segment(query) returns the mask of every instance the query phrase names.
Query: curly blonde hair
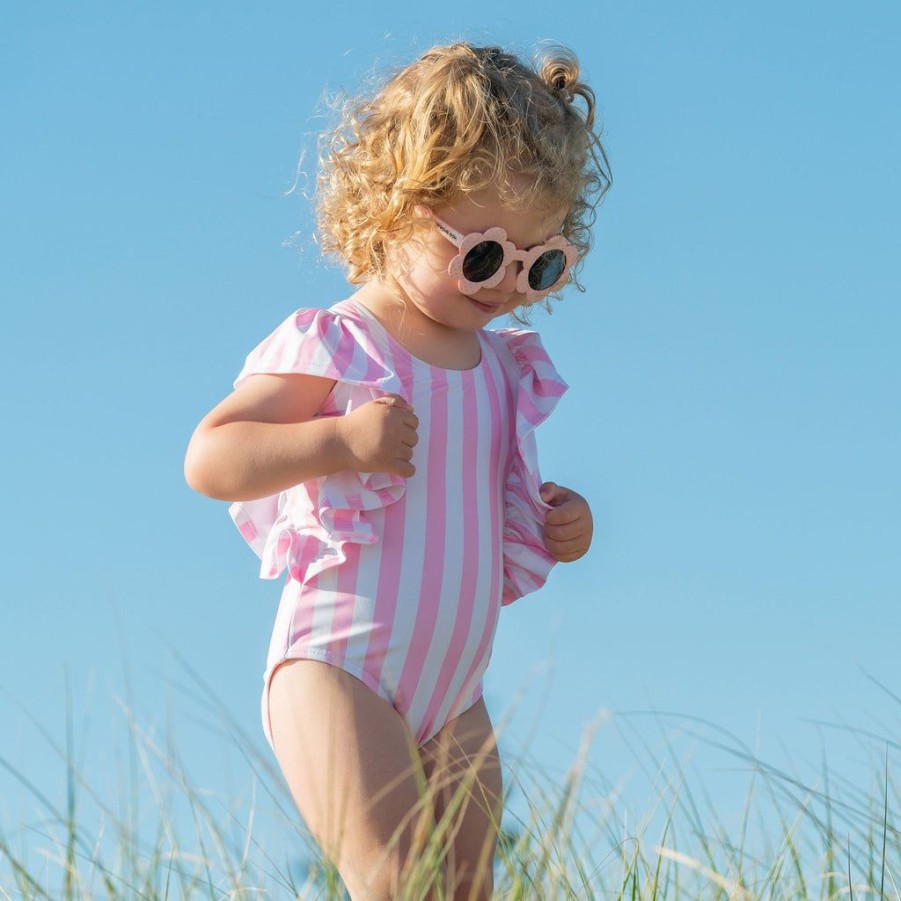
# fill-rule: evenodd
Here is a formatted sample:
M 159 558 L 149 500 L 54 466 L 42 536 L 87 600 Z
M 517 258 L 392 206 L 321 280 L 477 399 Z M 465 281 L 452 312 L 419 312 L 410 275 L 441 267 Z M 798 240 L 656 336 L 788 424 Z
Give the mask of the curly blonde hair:
M 595 126 L 595 98 L 592 89 L 580 80 L 576 56 L 563 46 L 548 48 L 532 69 L 504 49 L 457 43 L 436 47 L 392 75 L 373 96 L 344 100 L 337 128 L 322 138 L 317 189 L 318 240 L 324 253 L 337 257 L 347 268 L 351 283 L 386 275 L 386 247 L 411 239 L 419 221 L 412 211 L 418 203 L 432 209 L 490 187 L 498 191 L 504 205 L 544 212 L 568 209 L 561 231 L 584 255 L 590 247 L 594 210 L 612 183 L 607 158 Z

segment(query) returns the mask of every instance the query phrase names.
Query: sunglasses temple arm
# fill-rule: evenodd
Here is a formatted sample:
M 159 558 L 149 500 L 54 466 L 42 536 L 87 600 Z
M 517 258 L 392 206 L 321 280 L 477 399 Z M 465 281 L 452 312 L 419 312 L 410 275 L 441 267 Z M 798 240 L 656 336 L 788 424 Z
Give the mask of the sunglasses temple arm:
M 462 244 L 463 236 L 443 221 L 433 214 L 434 219 L 439 230 L 458 247 Z

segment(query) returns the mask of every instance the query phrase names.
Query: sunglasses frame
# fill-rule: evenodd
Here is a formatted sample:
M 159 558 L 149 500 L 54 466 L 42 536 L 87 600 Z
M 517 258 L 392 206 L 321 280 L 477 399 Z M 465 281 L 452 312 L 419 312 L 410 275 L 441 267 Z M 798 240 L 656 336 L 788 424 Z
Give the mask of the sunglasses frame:
M 521 250 L 508 240 L 506 231 L 499 227 L 492 227 L 483 232 L 473 232 L 464 236 L 438 217 L 435 213 L 430 211 L 439 231 L 460 250 L 448 266 L 448 274 L 458 279 L 458 290 L 468 296 L 474 294 L 481 288 L 493 288 L 501 282 L 510 263 L 516 261 L 522 262 L 522 268 L 517 277 L 516 290 L 525 296 L 525 303 L 534 303 L 551 293 L 560 289 L 570 280 L 570 272 L 580 256 L 577 248 L 562 235 L 556 235 L 544 242 L 526 250 Z M 499 243 L 503 252 L 503 258 L 496 272 L 483 281 L 473 283 L 463 275 L 463 265 L 468 252 L 479 244 L 488 241 Z M 529 284 L 528 277 L 534 263 L 548 250 L 559 250 L 563 252 L 565 262 L 563 271 L 557 281 L 546 289 L 534 290 Z

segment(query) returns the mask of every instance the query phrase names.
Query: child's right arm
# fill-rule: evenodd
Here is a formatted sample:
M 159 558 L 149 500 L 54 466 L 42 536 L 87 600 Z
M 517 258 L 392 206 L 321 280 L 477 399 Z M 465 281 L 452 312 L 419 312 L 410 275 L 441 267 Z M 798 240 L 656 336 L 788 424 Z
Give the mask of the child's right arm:
M 411 460 L 417 439 L 418 420 L 410 406 L 398 395 L 389 395 L 365 404 L 343 416 L 316 418 L 335 382 L 322 377 L 300 374 L 280 375 L 258 374 L 251 376 L 201 420 L 190 441 L 185 460 L 185 477 L 191 487 L 201 493 L 220 500 L 243 501 L 273 495 L 296 484 L 344 470 L 393 473 L 407 478 L 416 472 Z

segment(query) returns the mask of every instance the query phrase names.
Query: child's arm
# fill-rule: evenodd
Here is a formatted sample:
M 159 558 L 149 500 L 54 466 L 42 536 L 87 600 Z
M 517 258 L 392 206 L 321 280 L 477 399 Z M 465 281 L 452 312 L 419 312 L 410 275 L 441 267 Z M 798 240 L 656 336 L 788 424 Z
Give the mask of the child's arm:
M 389 395 L 365 404 L 344 416 L 316 418 L 335 382 L 326 378 L 301 374 L 279 375 L 257 374 L 250 377 L 203 418 L 191 438 L 185 460 L 185 477 L 190 486 L 201 493 L 221 500 L 244 501 L 271 495 L 308 480 L 343 470 L 363 472 L 387 472 L 409 478 L 416 470 L 411 462 L 418 420 L 409 406 L 400 396 Z
M 590 547 L 593 531 L 593 522 L 590 507 L 583 497 L 570 489 L 559 486 L 552 482 L 546 482 L 541 486 L 540 495 L 543 501 L 554 507 L 546 515 L 543 535 L 546 549 L 559 562 L 571 562 L 583 556 Z

